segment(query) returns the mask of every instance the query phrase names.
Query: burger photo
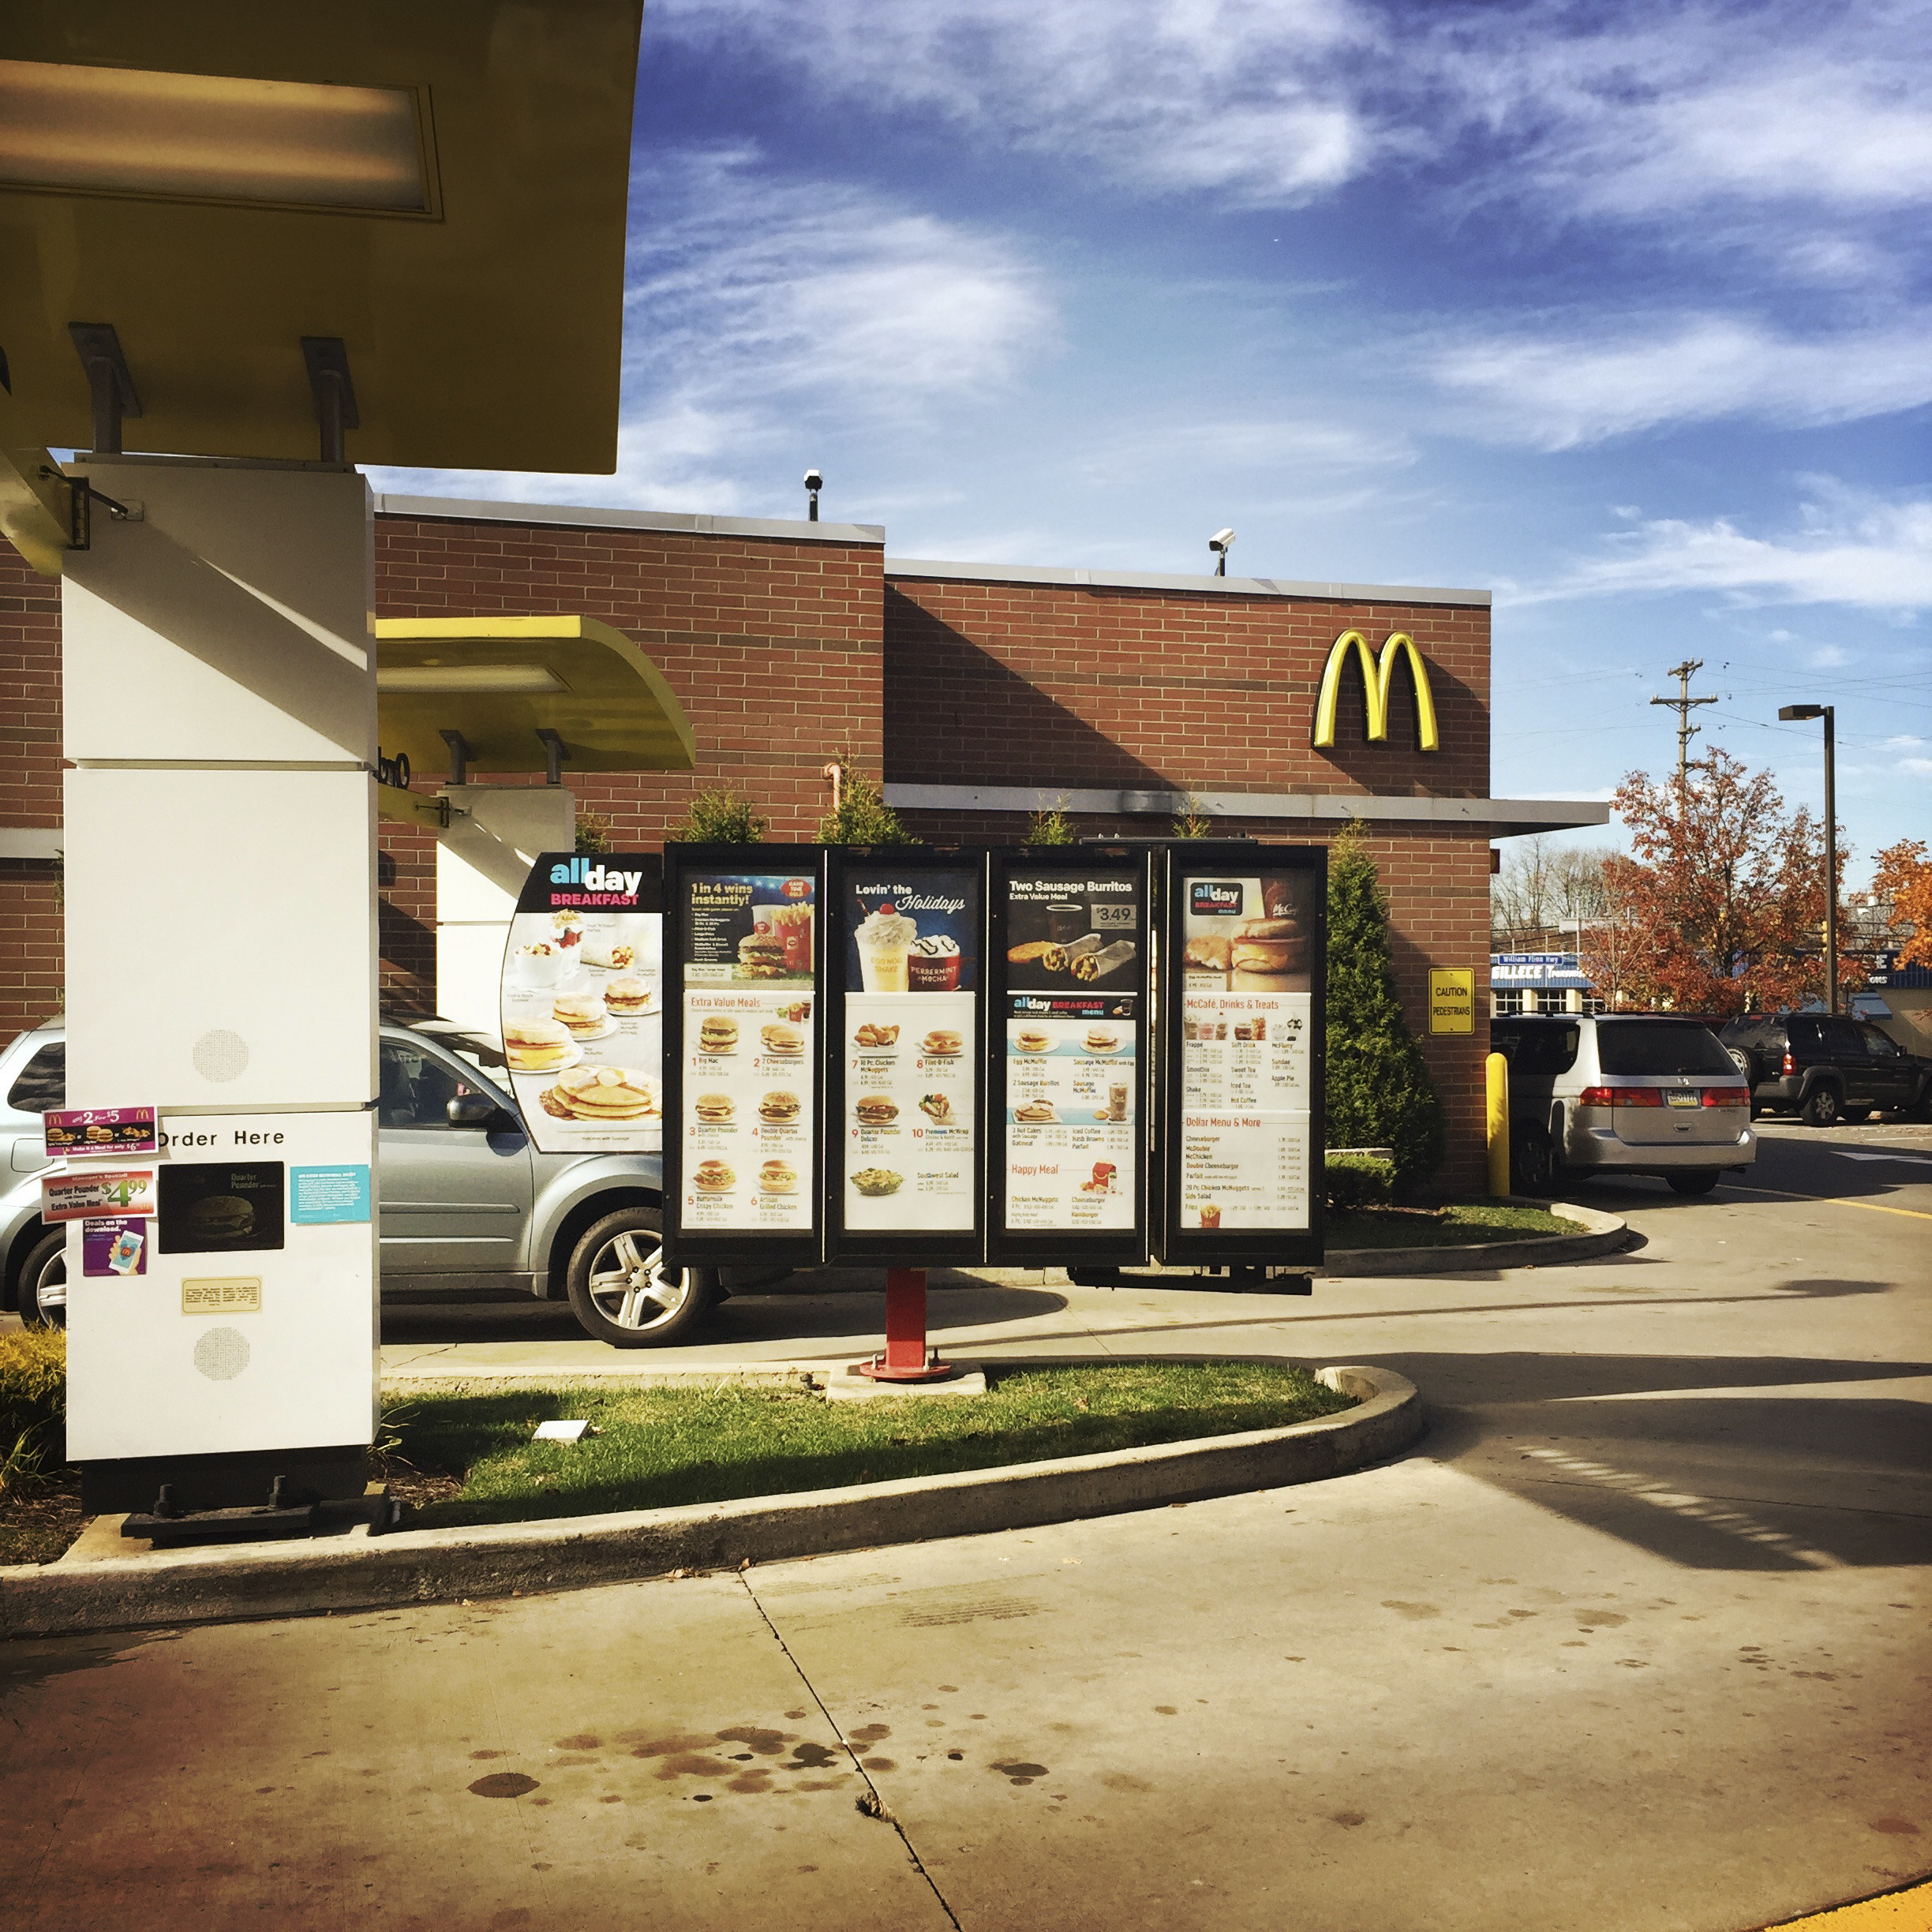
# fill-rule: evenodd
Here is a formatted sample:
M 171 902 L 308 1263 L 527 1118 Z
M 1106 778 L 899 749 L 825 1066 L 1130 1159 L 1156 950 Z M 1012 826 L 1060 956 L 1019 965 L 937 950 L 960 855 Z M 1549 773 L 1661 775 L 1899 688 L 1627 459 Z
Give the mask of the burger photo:
M 784 941 L 769 931 L 755 931 L 738 942 L 739 976 L 749 979 L 777 978 L 783 975 L 787 964 Z
M 210 1196 L 192 1204 L 187 1217 L 191 1234 L 198 1240 L 230 1244 L 241 1242 L 254 1232 L 256 1218 L 253 1205 L 238 1196 L 223 1194 Z
M 775 1090 L 766 1093 L 759 1103 L 758 1110 L 761 1119 L 771 1123 L 789 1123 L 797 1121 L 800 1110 L 800 1102 L 797 1095 L 788 1091 Z
M 762 1192 L 775 1194 L 788 1194 L 795 1191 L 797 1177 L 795 1170 L 781 1160 L 774 1159 L 764 1162 L 760 1170 L 758 1184 Z
M 631 974 L 620 974 L 607 981 L 603 990 L 605 1005 L 611 1013 L 622 1014 L 639 1013 L 648 1010 L 652 1004 L 652 990 L 646 981 Z
M 694 1113 L 698 1121 L 715 1123 L 728 1121 L 732 1119 L 735 1110 L 733 1103 L 729 1096 L 717 1092 L 698 1095 L 694 1103 Z
M 897 1104 L 884 1095 L 869 1095 L 860 1097 L 855 1105 L 855 1116 L 861 1125 L 884 1125 L 896 1121 L 900 1112 Z
M 961 1034 L 949 1029 L 934 1029 L 924 1035 L 920 1046 L 923 1053 L 928 1057 L 950 1058 L 957 1056 L 962 1050 L 963 1042 Z
M 761 1028 L 761 1039 L 766 1051 L 774 1057 L 796 1058 L 802 1053 L 803 1046 L 803 1036 L 796 1029 L 781 1023 L 772 1023 Z
M 552 1018 L 507 1019 L 504 1031 L 506 1061 L 512 1069 L 540 1072 L 564 1065 L 576 1050 L 568 1028 Z
M 738 1044 L 739 1030 L 736 1022 L 728 1018 L 714 1016 L 704 1019 L 700 1029 L 698 1043 L 700 1051 L 710 1054 L 728 1054 L 736 1051 Z
M 732 1170 L 723 1162 L 707 1159 L 698 1166 L 693 1176 L 694 1186 L 702 1193 L 718 1193 L 729 1190 L 735 1185 L 736 1176 Z

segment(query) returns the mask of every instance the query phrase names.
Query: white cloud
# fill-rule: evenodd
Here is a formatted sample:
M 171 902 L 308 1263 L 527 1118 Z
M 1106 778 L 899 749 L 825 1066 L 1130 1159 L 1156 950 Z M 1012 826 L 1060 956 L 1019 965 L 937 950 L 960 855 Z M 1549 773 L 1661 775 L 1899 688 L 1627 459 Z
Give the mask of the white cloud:
M 686 152 L 659 162 L 634 180 L 633 201 L 642 217 L 627 273 L 624 396 L 616 477 L 542 477 L 393 471 L 377 473 L 383 487 L 723 513 L 746 509 L 745 458 L 784 450 L 809 460 L 813 437 L 852 427 L 918 429 L 937 408 L 995 395 L 1056 339 L 1055 311 L 1036 271 L 1005 238 L 941 220 L 863 188 L 761 175 L 754 151 L 734 148 Z
M 1425 367 L 1442 389 L 1463 402 L 1463 425 L 1486 437 L 1551 450 L 1575 447 L 1668 424 L 1747 415 L 1787 425 L 1816 425 L 1893 413 L 1932 402 L 1932 319 L 1915 316 L 1891 325 L 1804 340 L 1753 322 L 1718 316 L 1655 318 L 1647 325 L 1624 322 L 1610 335 L 1517 334 L 1465 337 L 1423 350 Z
M 1796 529 L 1773 540 L 1748 535 L 1727 518 L 1700 523 L 1676 519 L 1655 520 L 1605 539 L 1607 554 L 1584 562 L 1549 586 L 1517 591 L 1511 601 L 1522 603 L 1688 591 L 1714 593 L 1743 604 L 1832 604 L 1896 615 L 1932 608 L 1932 500 L 1890 502 L 1818 480 Z
M 1853 661 L 1852 653 L 1842 646 L 1827 645 L 1820 647 L 1808 654 L 1806 661 L 1808 668 L 1822 669 L 1842 668 Z

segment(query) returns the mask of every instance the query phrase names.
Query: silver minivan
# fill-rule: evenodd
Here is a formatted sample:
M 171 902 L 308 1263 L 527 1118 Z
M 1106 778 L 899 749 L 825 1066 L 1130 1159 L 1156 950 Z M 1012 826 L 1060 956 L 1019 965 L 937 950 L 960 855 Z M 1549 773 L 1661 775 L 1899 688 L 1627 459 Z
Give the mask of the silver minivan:
M 1750 1125 L 1750 1091 L 1723 1044 L 1699 1021 L 1659 1016 L 1501 1017 L 1492 1021 L 1492 1047 L 1508 1058 L 1512 1183 L 1522 1193 L 1548 1193 L 1565 1177 L 1612 1172 L 1661 1175 L 1679 1194 L 1709 1192 L 1724 1172 L 1744 1170 L 1754 1162 L 1758 1141 Z
M 549 1155 L 535 1149 L 522 1127 L 496 1043 L 441 1021 L 383 1024 L 380 1036 L 378 1226 L 382 1279 L 387 1289 L 465 1285 L 522 1289 L 542 1299 L 567 1299 L 579 1324 L 592 1337 L 621 1348 L 656 1346 L 686 1340 L 723 1290 L 717 1270 L 665 1271 L 661 1258 L 661 1159 L 657 1155 Z M 0 1053 L 0 1305 L 14 1308 L 28 1324 L 65 1322 L 65 1235 L 39 1219 L 40 1177 L 52 1168 L 44 1153 L 42 1113 L 65 1105 L 66 1043 L 58 1022 L 20 1035 Z

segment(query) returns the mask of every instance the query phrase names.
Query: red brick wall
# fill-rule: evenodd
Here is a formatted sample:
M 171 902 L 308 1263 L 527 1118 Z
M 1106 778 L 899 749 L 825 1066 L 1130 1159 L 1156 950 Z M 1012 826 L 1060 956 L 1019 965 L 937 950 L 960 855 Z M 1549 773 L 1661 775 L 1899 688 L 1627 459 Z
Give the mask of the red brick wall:
M 1024 786 L 1488 795 L 1489 616 L 1487 608 L 899 578 L 886 590 L 886 739 L 888 777 L 905 781 L 1008 784 Z M 1428 660 L 1442 749 L 1418 752 L 1407 669 L 1395 672 L 1387 741 L 1365 743 L 1361 680 L 1351 672 L 1343 679 L 1335 749 L 1317 752 L 1310 744 L 1316 693 L 1335 638 L 1353 627 L 1378 649 L 1391 631 L 1407 631 Z
M 36 574 L 9 545 L 0 541 L 0 823 L 9 827 L 58 826 L 62 818 L 59 631 L 59 583 Z M 62 1004 L 63 959 L 58 865 L 51 861 L 0 860 L 0 1042 L 58 1012 Z

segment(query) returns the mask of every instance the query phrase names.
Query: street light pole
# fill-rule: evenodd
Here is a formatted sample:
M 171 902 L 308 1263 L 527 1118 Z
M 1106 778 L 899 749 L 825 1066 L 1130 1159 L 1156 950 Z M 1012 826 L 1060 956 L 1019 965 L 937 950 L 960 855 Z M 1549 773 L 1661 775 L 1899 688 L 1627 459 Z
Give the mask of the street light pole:
M 1823 725 L 1826 904 L 1825 924 L 1825 953 L 1827 1011 L 1833 1015 L 1839 1012 L 1839 987 L 1837 964 L 1837 850 L 1835 804 L 1835 706 L 1796 704 L 1780 708 L 1779 719 L 1792 722 L 1822 718 Z

